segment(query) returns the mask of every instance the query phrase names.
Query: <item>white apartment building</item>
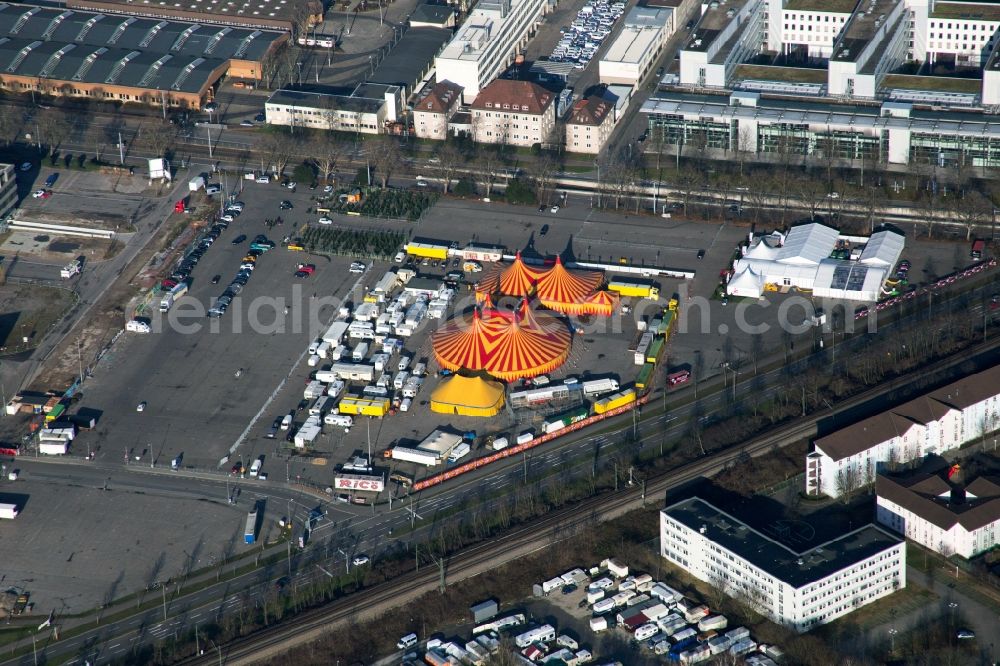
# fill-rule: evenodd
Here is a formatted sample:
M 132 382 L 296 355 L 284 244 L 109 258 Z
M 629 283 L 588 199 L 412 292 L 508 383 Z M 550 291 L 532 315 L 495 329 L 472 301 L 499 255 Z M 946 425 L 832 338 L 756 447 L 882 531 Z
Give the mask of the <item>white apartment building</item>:
M 396 121 L 401 107 L 401 87 L 392 85 L 363 83 L 358 85 L 350 95 L 340 95 L 284 89 L 275 91 L 265 103 L 265 122 L 275 125 L 374 134 L 382 133 L 386 123 Z
M 553 136 L 555 121 L 555 94 L 532 82 L 498 79 L 489 84 L 479 93 L 471 107 L 472 139 L 479 143 L 490 143 L 529 147 L 535 144 L 551 142 Z
M 437 81 L 433 86 L 428 86 L 423 89 L 413 104 L 413 125 L 416 136 L 420 138 L 442 140 L 446 139 L 448 135 L 449 120 L 460 106 L 462 91 L 461 87 L 449 81 Z
M 946 556 L 958 555 L 969 559 L 1000 544 L 1000 486 L 995 479 L 979 477 L 966 484 L 955 481 L 963 475 L 958 470 L 950 480 L 948 472 L 941 474 L 923 474 L 901 479 L 879 475 L 876 481 L 877 508 L 875 517 L 879 523 L 932 550 Z
M 0 220 L 7 220 L 15 210 L 18 199 L 15 167 L 11 164 L 4 164 L 0 163 Z
M 496 78 L 513 63 L 518 52 L 527 44 L 547 5 L 546 0 L 481 0 L 463 23 L 452 39 L 435 59 L 435 67 L 438 80 L 450 80 L 463 88 L 464 102 L 469 104 L 488 83 Z
M 887 466 L 919 459 L 931 454 L 941 454 L 1000 428 L 1000 365 L 969 376 L 877 415 L 814 440 L 811 452 L 806 455 L 806 492 L 811 495 L 841 496 L 873 482 L 877 474 Z
M 870 524 L 802 552 L 797 552 L 761 533 L 699 498 L 690 498 L 662 510 L 660 523 L 661 555 L 693 576 L 720 588 L 729 595 L 745 599 L 774 621 L 801 632 L 831 621 L 906 586 L 906 563 L 905 542 L 874 524 Z
M 614 101 L 596 95 L 592 95 L 575 103 L 567 115 L 565 125 L 565 140 L 566 150 L 573 153 L 598 154 L 611 135 L 615 122 L 616 115 Z
M 985 76 L 978 96 L 984 106 L 1000 104 L 1000 88 L 996 85 L 1000 72 L 1000 1 L 979 2 L 930 0 L 734 0 L 726 3 L 703 3 L 703 12 L 687 44 L 681 48 L 680 84 L 694 87 L 725 88 L 731 84 L 736 63 L 747 62 L 750 56 L 765 51 L 827 61 L 826 81 L 806 94 L 851 99 L 875 99 L 884 84 L 886 75 L 906 61 L 934 64 L 942 60 L 997 73 Z M 962 97 L 946 90 L 907 90 L 916 101 L 926 91 L 939 102 Z M 776 73 L 777 80 L 801 91 L 811 88 L 792 79 L 784 83 Z M 905 88 L 906 82 L 893 84 Z
M 622 30 L 599 62 L 599 78 L 601 83 L 612 84 L 623 84 L 635 86 L 648 74 L 674 30 L 674 9 L 668 8 L 635 7 L 624 16 Z

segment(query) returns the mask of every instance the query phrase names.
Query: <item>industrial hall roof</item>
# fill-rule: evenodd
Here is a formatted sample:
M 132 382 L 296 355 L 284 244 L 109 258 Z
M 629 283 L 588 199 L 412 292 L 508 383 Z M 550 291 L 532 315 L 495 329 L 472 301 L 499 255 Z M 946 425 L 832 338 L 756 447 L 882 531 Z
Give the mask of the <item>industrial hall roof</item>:
M 435 357 L 442 367 L 452 370 L 482 371 L 501 380 L 509 381 L 550 372 L 564 363 L 570 354 L 571 336 L 566 324 L 552 317 L 533 313 L 525 299 L 515 311 L 504 311 L 491 307 L 473 310 L 471 321 L 458 316 L 433 334 L 432 341 Z
M 231 59 L 254 61 L 261 60 L 277 39 L 285 37 L 278 32 L 223 27 L 191 23 L 0 3 L 0 76 L 11 75 L 101 85 L 110 85 L 182 92 L 200 92 L 208 76 Z

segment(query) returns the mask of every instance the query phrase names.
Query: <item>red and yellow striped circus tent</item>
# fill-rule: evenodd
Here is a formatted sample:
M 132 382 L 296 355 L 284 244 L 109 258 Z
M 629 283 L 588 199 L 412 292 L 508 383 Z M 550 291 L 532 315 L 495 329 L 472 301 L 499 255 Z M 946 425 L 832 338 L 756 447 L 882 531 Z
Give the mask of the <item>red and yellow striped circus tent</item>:
M 588 271 L 577 271 L 571 272 L 565 268 L 558 254 L 554 265 L 537 284 L 537 297 L 542 304 L 550 309 L 562 312 L 577 312 L 576 306 L 594 293 L 603 281 L 603 276 L 600 272 Z
M 528 266 L 523 260 L 519 251 L 518 251 L 513 262 L 509 266 L 503 267 L 498 264 L 478 282 L 476 290 L 479 295 L 498 292 L 505 295 L 521 297 L 529 295 L 535 287 L 551 269 L 550 267 L 538 267 Z
M 563 311 L 569 314 L 588 314 L 606 316 L 611 316 L 614 311 L 618 306 L 619 298 L 617 294 L 606 290 L 603 290 L 592 293 L 571 308 Z
M 532 313 L 525 299 L 518 310 L 512 313 L 506 313 L 493 309 L 473 311 L 472 319 L 455 318 L 432 335 L 432 344 L 436 360 L 442 367 L 455 371 L 462 370 L 483 371 L 494 377 L 506 381 L 535 376 L 549 372 L 562 365 L 569 356 L 572 336 L 564 323 L 555 318 Z

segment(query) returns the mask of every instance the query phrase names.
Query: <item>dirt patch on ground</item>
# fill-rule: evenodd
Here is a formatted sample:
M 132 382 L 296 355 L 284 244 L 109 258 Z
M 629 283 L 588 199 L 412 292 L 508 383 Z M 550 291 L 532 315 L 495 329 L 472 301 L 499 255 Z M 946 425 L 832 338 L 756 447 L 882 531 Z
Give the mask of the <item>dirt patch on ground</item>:
M 49 330 L 75 303 L 77 297 L 70 291 L 62 288 L 19 284 L 6 284 L 0 287 L 0 355 L 7 356 L 21 353 L 37 346 Z
M 81 255 L 98 260 L 110 258 L 109 250 L 116 246 L 120 248 L 123 242 L 96 238 L 66 237 L 50 234 L 42 234 L 35 232 L 15 231 L 10 233 L 0 247 L 0 254 L 30 254 L 32 258 L 43 261 L 64 262 L 69 261 Z

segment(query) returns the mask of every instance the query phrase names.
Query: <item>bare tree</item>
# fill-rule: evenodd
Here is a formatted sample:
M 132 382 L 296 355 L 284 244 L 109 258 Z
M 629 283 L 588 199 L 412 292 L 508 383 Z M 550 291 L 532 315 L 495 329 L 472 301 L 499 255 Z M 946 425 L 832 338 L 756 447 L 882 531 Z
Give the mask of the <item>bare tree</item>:
M 453 141 L 448 140 L 436 151 L 435 155 L 439 161 L 439 171 L 443 180 L 444 193 L 448 194 L 452 181 L 465 162 L 465 157 Z
M 557 164 L 549 155 L 541 155 L 530 168 L 530 174 L 535 186 L 539 202 L 545 204 L 549 203 L 557 170 Z
M 390 177 L 394 170 L 398 166 L 401 159 L 401 153 L 399 144 L 396 139 L 389 137 L 384 137 L 383 140 L 379 141 L 372 146 L 369 152 L 371 162 L 381 183 L 381 188 L 386 190 Z
M 177 130 L 175 125 L 160 121 L 153 121 L 142 126 L 140 133 L 140 140 L 143 145 L 149 148 L 152 153 L 156 156 L 163 156 L 173 144 L 177 135 Z
M 284 132 L 278 131 L 266 135 L 258 145 L 262 156 L 274 167 L 276 175 L 282 174 L 295 152 L 296 143 L 290 135 Z M 266 172 L 266 166 L 261 168 Z
M 860 469 L 856 466 L 852 464 L 848 464 L 836 473 L 835 480 L 835 484 L 837 492 L 842 501 L 847 504 L 856 491 L 862 486 L 863 480 Z
M 67 114 L 62 109 L 50 108 L 38 117 L 38 127 L 43 139 L 50 147 L 53 152 L 57 151 L 62 143 L 66 140 L 72 131 L 72 125 Z
M 480 176 L 484 182 L 486 189 L 485 195 L 488 199 L 491 195 L 492 189 L 503 170 L 503 161 L 499 150 L 493 146 L 485 145 L 477 146 L 475 161 Z
M 336 168 L 341 154 L 344 148 L 338 140 L 331 134 L 324 134 L 320 140 L 316 145 L 313 160 L 316 165 L 321 180 L 327 181 Z
M 808 207 L 811 219 L 815 219 L 818 210 L 826 197 L 826 193 L 824 184 L 814 178 L 808 176 L 798 180 L 795 184 L 796 194 L 799 199 Z
M 754 133 L 748 126 L 741 126 L 738 130 L 735 144 L 735 151 L 739 168 L 739 175 L 743 177 L 745 162 L 753 156 L 755 152 L 754 147 Z
M 954 213 L 966 230 L 966 241 L 971 240 L 974 229 L 982 224 L 991 217 L 992 211 L 991 202 L 984 197 L 980 192 L 971 190 L 966 192 L 964 196 L 953 198 Z

